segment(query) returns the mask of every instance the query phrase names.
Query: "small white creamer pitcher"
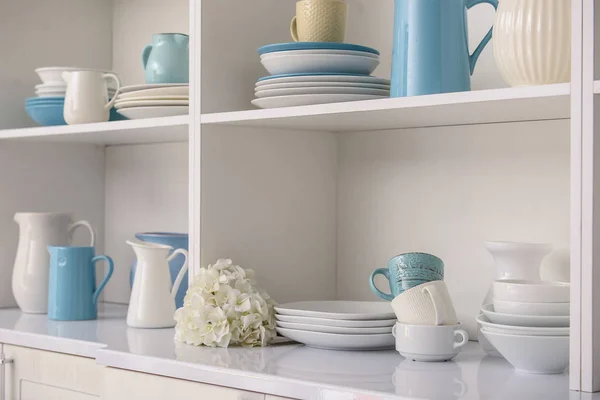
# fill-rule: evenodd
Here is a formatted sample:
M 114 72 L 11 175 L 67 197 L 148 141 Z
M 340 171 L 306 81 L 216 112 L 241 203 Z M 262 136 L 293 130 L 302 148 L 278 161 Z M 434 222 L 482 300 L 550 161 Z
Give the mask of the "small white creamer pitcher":
M 127 316 L 127 325 L 134 328 L 166 328 L 175 326 L 174 315 L 176 310 L 175 297 L 188 266 L 187 253 L 184 249 L 177 249 L 171 253 L 173 249 L 171 246 L 133 240 L 125 242 L 133 247 L 137 260 L 137 266 Z M 186 260 L 172 285 L 169 262 L 179 254 L 183 254 Z
M 109 121 L 110 111 L 119 93 L 121 83 L 117 75 L 113 73 L 104 73 L 100 71 L 86 70 L 81 71 L 65 72 L 61 73 L 63 78 L 67 83 L 67 88 L 64 107 L 64 118 L 68 125 L 87 123 L 104 122 Z M 108 96 L 107 79 L 113 79 L 117 84 L 116 92 L 110 102 Z

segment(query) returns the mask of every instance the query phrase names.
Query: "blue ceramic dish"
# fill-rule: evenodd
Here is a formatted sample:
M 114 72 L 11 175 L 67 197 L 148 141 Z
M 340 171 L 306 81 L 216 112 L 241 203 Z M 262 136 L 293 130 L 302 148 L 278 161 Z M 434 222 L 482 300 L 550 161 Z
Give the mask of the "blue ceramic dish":
M 40 126 L 51 126 L 66 125 L 63 115 L 64 109 L 64 97 L 35 97 L 26 99 L 25 104 L 25 110 L 29 117 Z M 127 118 L 117 113 L 116 109 L 112 108 L 110 111 L 110 116 L 109 121 L 127 120 Z
M 257 51 L 261 55 L 269 53 L 286 51 L 299 50 L 342 50 L 366 52 L 378 55 L 381 55 L 378 50 L 364 46 L 352 44 L 342 43 L 318 42 L 293 42 L 289 43 L 284 43 L 272 44 L 260 47 Z

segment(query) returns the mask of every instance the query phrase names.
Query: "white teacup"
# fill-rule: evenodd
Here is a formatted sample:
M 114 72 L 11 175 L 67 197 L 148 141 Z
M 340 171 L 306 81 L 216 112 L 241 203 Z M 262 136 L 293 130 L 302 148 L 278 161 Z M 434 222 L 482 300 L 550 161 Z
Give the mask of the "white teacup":
M 432 281 L 414 287 L 403 292 L 392 300 L 391 305 L 400 323 L 416 325 L 455 325 L 458 323 L 456 313 L 450 296 L 447 287 L 443 281 Z
M 396 349 L 403 357 L 417 361 L 445 361 L 454 358 L 468 341 L 469 337 L 467 332 L 462 329 L 462 324 L 438 326 L 410 325 L 398 322 L 394 327 L 392 332 L 396 340 Z M 460 340 L 456 341 L 458 335 Z

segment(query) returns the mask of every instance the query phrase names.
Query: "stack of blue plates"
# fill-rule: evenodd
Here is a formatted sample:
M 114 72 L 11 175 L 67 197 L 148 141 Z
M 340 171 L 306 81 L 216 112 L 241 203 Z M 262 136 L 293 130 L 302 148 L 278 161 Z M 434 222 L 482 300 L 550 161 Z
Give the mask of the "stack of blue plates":
M 378 50 L 363 46 L 341 43 L 309 42 L 296 42 L 268 45 L 257 49 L 263 65 L 271 75 L 258 80 L 255 90 L 256 98 L 252 103 L 262 108 L 284 107 L 338 102 L 376 99 L 389 97 L 390 80 L 377 78 L 370 75 L 380 63 Z
M 66 125 L 63 115 L 65 97 L 32 97 L 25 100 L 25 110 L 29 117 L 40 126 L 49 126 Z M 113 107 L 110 112 L 110 121 L 115 121 L 128 119 L 115 112 L 117 111 Z

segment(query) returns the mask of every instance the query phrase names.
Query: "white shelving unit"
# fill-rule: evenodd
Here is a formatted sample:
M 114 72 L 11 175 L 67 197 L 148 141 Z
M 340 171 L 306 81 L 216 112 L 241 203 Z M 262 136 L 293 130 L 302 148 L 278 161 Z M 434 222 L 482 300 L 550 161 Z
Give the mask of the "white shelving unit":
M 289 2 L 221 0 L 90 1 L 59 0 L 79 16 L 71 29 L 62 15 L 43 35 L 25 35 L 53 11 L 43 4 L 25 16 L 17 1 L 6 12 L 12 24 L 0 24 L 0 34 L 29 38 L 19 50 L 34 55 L 22 60 L 8 44 L 0 45 L 10 65 L 0 95 L 0 155 L 0 191 L 0 306 L 11 306 L 10 272 L 17 235 L 12 216 L 16 211 L 43 211 L 58 207 L 75 210 L 77 217 L 90 219 L 99 232 L 99 251 L 115 257 L 117 269 L 105 292 L 106 301 L 128 302 L 128 267 L 134 257 L 123 241 L 138 231 L 189 231 L 192 268 L 197 268 L 224 256 L 257 271 L 260 284 L 279 302 L 314 299 L 375 300 L 366 283 L 370 271 L 385 264 L 395 254 L 418 249 L 439 255 L 446 263 L 446 279 L 460 319 L 473 335 L 476 328 L 474 318 L 493 278 L 493 263 L 483 246 L 485 240 L 552 242 L 556 250 L 544 265 L 543 276 L 572 281 L 570 390 L 587 392 L 600 391 L 600 297 L 597 267 L 599 230 L 597 161 L 600 157 L 594 139 L 597 124 L 596 95 L 600 93 L 600 62 L 595 51 L 595 20 L 600 17 L 595 0 L 573 0 L 572 83 L 507 89 L 496 68 L 490 46 L 482 54 L 473 78 L 473 92 L 265 110 L 254 110 L 250 104 L 255 80 L 265 74 L 255 50 L 261 45 L 287 41 L 292 8 Z M 64 127 L 30 128 L 21 106 L 36 82 L 33 68 L 50 65 L 73 65 L 111 69 L 121 74 L 125 84 L 142 83 L 141 50 L 155 32 L 190 32 L 190 115 Z M 375 47 L 383 54 L 377 76 L 390 76 L 392 1 L 346 0 L 351 8 L 347 41 Z M 493 17 L 490 10 L 470 10 L 469 40 L 475 44 L 488 29 Z M 98 34 L 112 25 L 112 36 Z

